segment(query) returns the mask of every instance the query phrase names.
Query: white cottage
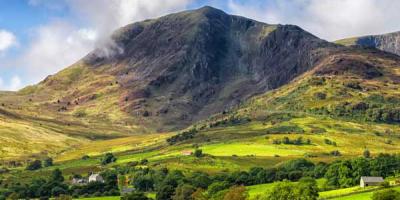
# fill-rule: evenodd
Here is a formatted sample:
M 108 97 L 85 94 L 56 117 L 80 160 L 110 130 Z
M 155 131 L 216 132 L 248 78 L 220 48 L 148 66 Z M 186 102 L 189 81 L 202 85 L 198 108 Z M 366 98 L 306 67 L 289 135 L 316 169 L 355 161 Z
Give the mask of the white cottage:
M 383 177 L 374 177 L 362 176 L 360 180 L 360 187 L 361 187 L 365 188 L 363 187 L 373 186 L 377 186 L 384 182 L 384 181 Z
M 91 182 L 99 182 L 104 183 L 104 181 L 103 177 L 99 174 L 93 174 L 91 175 L 90 175 L 88 180 L 89 184 Z

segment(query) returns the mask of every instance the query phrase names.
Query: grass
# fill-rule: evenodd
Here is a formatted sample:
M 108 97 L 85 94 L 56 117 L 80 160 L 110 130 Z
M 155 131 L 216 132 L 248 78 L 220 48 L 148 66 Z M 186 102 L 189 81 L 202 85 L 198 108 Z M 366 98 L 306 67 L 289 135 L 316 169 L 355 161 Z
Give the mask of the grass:
M 372 191 L 368 192 L 364 192 L 360 193 L 352 194 L 351 193 L 346 195 L 347 194 L 341 194 L 345 196 L 343 196 L 334 198 L 330 198 L 333 200 L 371 200 L 371 198 L 373 194 L 375 191 Z M 400 192 L 400 187 L 393 187 L 395 188 L 390 188 L 393 189 Z M 383 188 L 382 190 L 384 190 Z

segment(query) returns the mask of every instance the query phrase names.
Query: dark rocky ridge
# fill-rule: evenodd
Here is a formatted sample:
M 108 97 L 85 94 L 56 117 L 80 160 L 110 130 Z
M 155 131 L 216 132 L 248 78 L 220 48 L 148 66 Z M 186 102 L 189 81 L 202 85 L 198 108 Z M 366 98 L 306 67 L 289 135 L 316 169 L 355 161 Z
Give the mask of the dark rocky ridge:
M 136 115 L 162 120 L 165 127 L 181 128 L 235 105 L 250 97 L 284 85 L 299 75 L 313 67 L 319 59 L 328 53 L 330 49 L 337 49 L 335 45 L 320 39 L 296 26 L 290 25 L 270 25 L 242 17 L 229 15 L 220 10 L 209 7 L 204 7 L 200 9 L 173 14 L 157 19 L 143 21 L 126 26 L 116 31 L 112 37 L 121 52 L 109 57 L 103 57 L 98 48 L 83 60 L 94 67 L 107 66 L 107 71 L 118 77 L 120 83 L 126 92 L 124 98 L 127 103 L 122 107 L 126 112 Z
M 377 48 L 383 51 L 389 52 L 398 55 L 400 55 L 400 32 L 396 32 L 392 33 L 380 35 L 377 35 L 360 37 L 356 39 L 355 44 L 358 45 L 366 47 L 370 47 Z

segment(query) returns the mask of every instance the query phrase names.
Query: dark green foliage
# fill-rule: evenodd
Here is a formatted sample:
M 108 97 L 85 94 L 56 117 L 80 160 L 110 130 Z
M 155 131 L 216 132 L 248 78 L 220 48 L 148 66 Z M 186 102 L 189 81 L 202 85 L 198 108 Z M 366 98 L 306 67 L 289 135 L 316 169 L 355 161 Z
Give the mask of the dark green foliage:
M 365 149 L 363 153 L 363 156 L 366 158 L 370 158 L 371 156 L 370 151 L 367 149 Z
M 146 195 L 142 192 L 138 192 L 137 191 L 127 194 L 126 194 L 120 198 L 122 199 L 120 200 L 151 200 L 150 198 L 146 197 Z
M 196 149 L 193 154 L 195 157 L 199 158 L 203 156 L 203 153 L 201 149 Z
M 324 139 L 324 143 L 330 145 L 337 146 L 336 142 L 332 141 L 328 139 Z
M 331 150 L 330 155 L 335 156 L 341 156 L 341 155 L 340 151 L 336 150 L 333 151 L 332 152 Z
M 228 118 L 221 120 L 213 122 L 209 124 L 210 128 L 224 126 L 233 126 L 247 123 L 251 121 L 251 119 L 247 117 L 235 116 L 234 117 L 233 115 Z
M 175 190 L 173 186 L 169 185 L 164 185 L 160 187 L 157 191 L 156 196 L 156 200 L 172 200 L 172 196 L 174 195 Z
M 345 85 L 345 86 L 349 88 L 357 90 L 361 90 L 363 88 L 359 85 L 361 84 L 357 82 L 348 82 L 343 84 Z
M 187 131 L 184 131 L 167 139 L 166 141 L 171 145 L 176 144 L 178 142 L 180 142 L 194 138 L 194 136 L 198 133 L 197 129 L 191 129 Z
M 316 92 L 318 93 L 314 93 L 314 97 L 318 100 L 322 100 L 326 99 L 327 94 L 326 96 L 326 94 L 321 92 Z
M 60 169 L 55 169 L 52 173 L 51 177 L 51 181 L 60 183 L 64 181 L 64 178 Z
M 144 159 L 140 160 L 140 165 L 144 165 L 148 164 L 149 160 L 148 162 L 148 159 Z
M 84 160 L 88 160 L 90 157 L 88 155 L 84 155 L 84 157 L 83 155 L 81 159 Z
M 211 184 L 208 188 L 207 192 L 212 196 L 218 192 L 229 188 L 231 185 L 230 183 L 226 181 L 221 181 L 223 182 L 215 182 Z
M 196 190 L 196 188 L 194 186 L 186 184 L 182 184 L 184 185 L 181 185 L 176 188 L 174 196 L 171 198 L 174 200 L 192 200 L 192 195 Z
M 325 77 L 312 77 L 312 78 L 308 80 L 308 83 L 312 86 L 320 86 L 324 85 L 326 80 Z
M 42 162 L 40 160 L 36 160 L 28 164 L 28 167 L 27 165 L 26 170 L 30 170 L 32 171 L 37 170 L 41 168 L 42 168 Z
M 117 159 L 112 153 L 106 153 L 101 159 L 101 164 L 103 165 L 107 165 L 107 164 L 115 162 Z
M 274 126 L 270 128 L 269 128 L 265 131 L 269 134 L 276 134 L 280 133 L 284 134 L 295 133 L 304 133 L 304 130 L 300 127 L 296 125 L 282 125 L 278 126 Z
M 303 178 L 297 184 L 295 183 L 288 182 L 286 181 L 278 183 L 277 185 L 273 187 L 272 191 L 267 195 L 266 199 L 269 200 L 281 200 L 285 199 L 298 200 L 317 200 L 319 195 L 318 192 L 318 188 L 317 184 L 315 180 L 311 178 Z
M 387 190 L 379 191 L 374 192 L 372 196 L 372 200 L 400 200 L 400 193 L 397 191 L 390 189 Z
M 305 145 L 305 144 L 309 145 L 311 144 L 311 140 L 309 139 L 305 140 L 304 141 L 302 137 L 298 137 L 297 139 L 291 140 L 287 137 L 282 138 L 284 139 L 279 140 L 277 139 L 273 140 L 273 144 L 279 144 L 283 143 L 283 144 L 300 145 Z
M 46 167 L 54 166 L 53 165 L 53 159 L 51 158 L 46 158 L 43 162 L 43 166 Z

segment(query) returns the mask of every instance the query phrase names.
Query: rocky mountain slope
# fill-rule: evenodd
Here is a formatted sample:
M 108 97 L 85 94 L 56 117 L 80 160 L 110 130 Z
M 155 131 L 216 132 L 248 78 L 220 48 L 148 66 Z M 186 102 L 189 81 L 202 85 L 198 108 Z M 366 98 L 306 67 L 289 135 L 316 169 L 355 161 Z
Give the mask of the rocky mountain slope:
M 76 64 L 48 78 L 36 86 L 21 91 L 32 96 L 32 101 L 37 103 L 39 107 L 49 110 L 49 113 L 56 112 L 94 121 L 100 119 L 134 127 L 141 131 L 155 131 L 174 130 L 185 127 L 197 121 L 236 105 L 253 96 L 284 85 L 299 75 L 313 68 L 320 59 L 339 47 L 318 38 L 296 26 L 290 25 L 269 25 L 242 17 L 229 15 L 217 9 L 206 7 L 200 9 L 173 14 L 156 19 L 131 24 L 116 31 L 112 36 L 113 44 L 108 46 L 106 50 L 101 48 L 95 50 Z
M 374 35 L 345 39 L 337 41 L 337 43 L 347 45 L 356 45 L 375 48 L 398 55 L 400 55 L 400 32 L 392 32 L 394 33 L 390 33 L 381 35 Z

